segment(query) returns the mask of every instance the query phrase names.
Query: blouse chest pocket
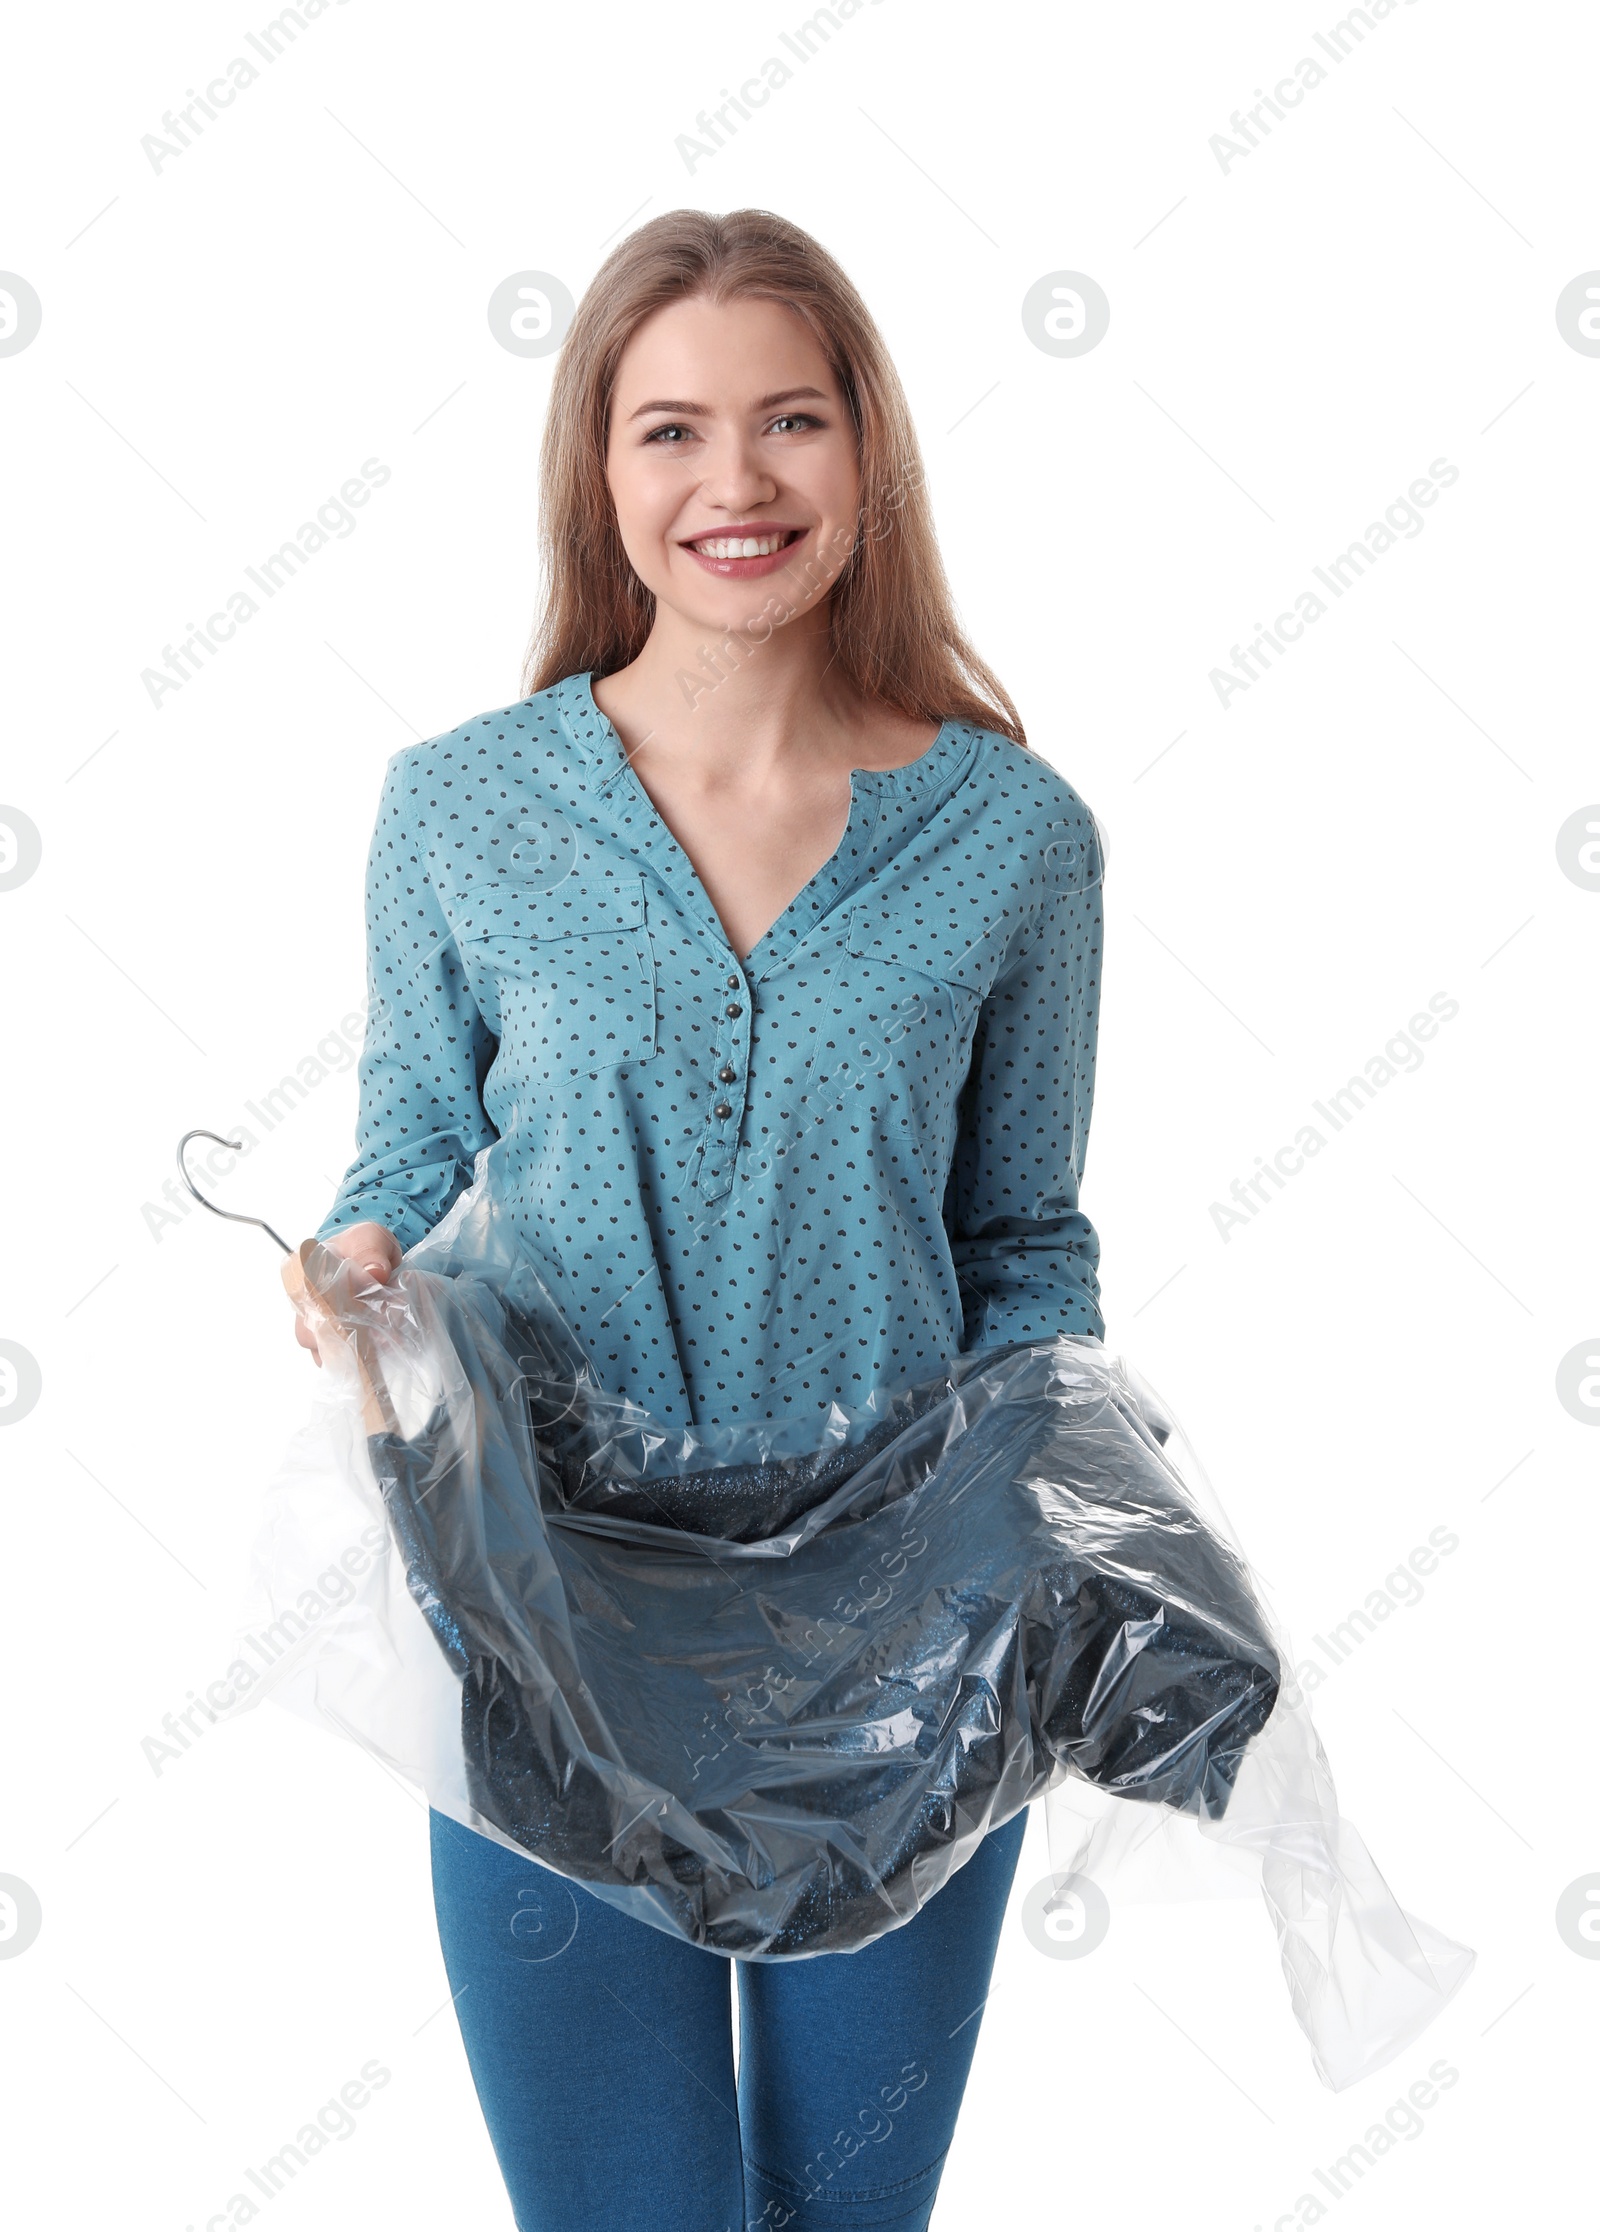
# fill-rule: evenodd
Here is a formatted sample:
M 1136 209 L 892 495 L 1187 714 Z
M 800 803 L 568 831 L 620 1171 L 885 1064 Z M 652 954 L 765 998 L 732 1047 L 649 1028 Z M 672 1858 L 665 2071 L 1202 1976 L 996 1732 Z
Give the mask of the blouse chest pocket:
M 653 1056 L 657 1046 L 657 996 L 641 879 L 591 880 L 570 876 L 548 888 L 504 884 L 469 897 L 455 913 L 455 934 L 485 1019 L 500 1038 L 501 1053 L 533 1084 L 550 1075 L 584 1075 Z
M 903 898 L 888 904 L 871 898 L 858 902 L 850 916 L 828 991 L 826 1021 L 820 1029 L 805 1084 L 805 1102 L 816 1110 L 850 1093 L 881 1125 L 910 1124 L 920 1139 L 937 1140 L 947 1131 L 958 1093 L 969 1066 L 976 1023 L 997 965 L 987 934 L 963 931 L 953 916 L 916 915 Z
M 955 914 L 919 916 L 900 907 L 863 902 L 853 910 L 846 938 L 849 976 L 854 987 L 881 1002 L 885 1032 L 903 1032 L 929 1011 L 936 1012 L 953 1033 L 957 1043 L 964 1043 L 995 976 L 998 954 L 998 926 L 965 923 Z

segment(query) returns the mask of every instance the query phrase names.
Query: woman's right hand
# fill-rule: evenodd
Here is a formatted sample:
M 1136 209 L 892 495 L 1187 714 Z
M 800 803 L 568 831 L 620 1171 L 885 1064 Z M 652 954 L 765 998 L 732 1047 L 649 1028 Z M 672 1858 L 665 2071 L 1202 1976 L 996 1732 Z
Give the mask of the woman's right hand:
M 328 1235 L 321 1243 L 332 1253 L 350 1262 L 375 1283 L 386 1283 L 401 1261 L 403 1250 L 396 1236 L 379 1222 L 366 1221 Z M 295 1336 L 298 1344 L 310 1351 L 319 1369 L 322 1362 L 314 1332 L 306 1317 L 297 1310 L 295 1320 Z

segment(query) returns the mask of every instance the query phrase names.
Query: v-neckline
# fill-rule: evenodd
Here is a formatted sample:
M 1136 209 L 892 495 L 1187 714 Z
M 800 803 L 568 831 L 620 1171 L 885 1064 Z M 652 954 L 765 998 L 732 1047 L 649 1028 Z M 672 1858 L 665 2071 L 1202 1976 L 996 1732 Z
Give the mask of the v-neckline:
M 888 769 L 850 768 L 850 808 L 835 848 L 743 956 L 738 951 L 692 859 L 672 831 L 636 771 L 618 730 L 593 697 L 593 673 L 585 672 L 574 678 L 580 683 L 582 699 L 615 747 L 618 768 L 606 781 L 619 779 L 630 785 L 648 819 L 654 843 L 674 857 L 684 870 L 684 882 L 696 905 L 745 977 L 757 977 L 773 956 L 764 952 L 823 878 L 834 869 L 852 835 L 868 836 L 879 818 L 884 780 L 929 768 L 944 755 L 944 747 L 953 740 L 954 723 L 945 719 L 930 744 L 914 759 Z

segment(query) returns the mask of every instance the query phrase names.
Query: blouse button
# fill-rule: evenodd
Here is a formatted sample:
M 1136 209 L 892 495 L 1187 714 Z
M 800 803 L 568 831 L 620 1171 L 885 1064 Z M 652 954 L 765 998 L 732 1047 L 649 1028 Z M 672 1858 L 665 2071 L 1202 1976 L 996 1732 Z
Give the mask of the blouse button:
M 726 1015 L 729 1019 L 736 1019 L 740 1017 L 743 1011 L 741 1006 L 737 1003 L 728 1005 L 725 1011 Z
M 725 1065 L 718 1073 L 719 1082 L 728 1083 L 734 1082 L 737 1074 L 734 1068 L 729 1065 Z
M 740 982 L 740 978 L 735 974 L 730 974 L 726 980 L 727 989 L 738 989 Z
M 723 1102 L 716 1105 L 714 1109 L 714 1114 L 717 1118 L 725 1119 L 731 1116 L 732 1110 L 729 1104 Z

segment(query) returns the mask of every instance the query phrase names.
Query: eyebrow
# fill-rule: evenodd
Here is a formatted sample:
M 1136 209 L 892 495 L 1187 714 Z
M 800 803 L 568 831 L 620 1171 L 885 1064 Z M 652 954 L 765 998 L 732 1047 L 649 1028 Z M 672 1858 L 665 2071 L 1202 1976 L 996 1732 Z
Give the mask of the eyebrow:
M 684 417 L 711 416 L 710 407 L 696 402 L 672 399 L 659 399 L 643 403 L 630 414 L 630 421 L 653 412 L 665 412 Z M 798 386 L 761 397 L 753 408 L 760 410 L 772 409 L 781 403 L 804 398 L 826 400 L 823 392 L 811 386 Z

